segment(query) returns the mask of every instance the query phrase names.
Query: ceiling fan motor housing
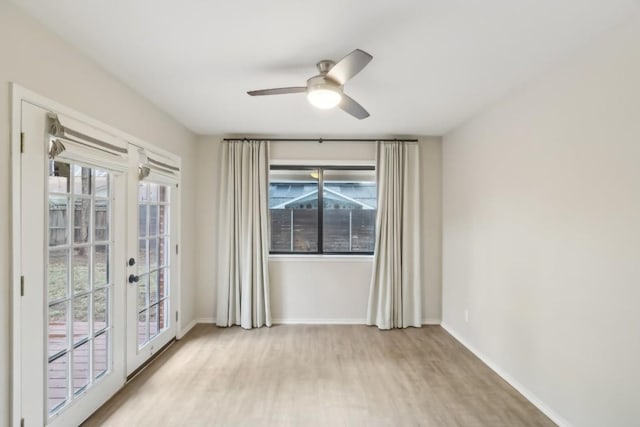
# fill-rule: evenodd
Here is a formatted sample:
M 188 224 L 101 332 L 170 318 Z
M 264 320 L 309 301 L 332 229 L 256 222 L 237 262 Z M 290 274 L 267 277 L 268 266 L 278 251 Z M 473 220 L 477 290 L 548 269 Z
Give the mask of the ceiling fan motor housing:
M 307 92 L 310 92 L 318 90 L 328 90 L 340 93 L 342 95 L 343 91 L 343 87 L 339 84 L 324 75 L 319 75 L 311 78 L 307 80 Z

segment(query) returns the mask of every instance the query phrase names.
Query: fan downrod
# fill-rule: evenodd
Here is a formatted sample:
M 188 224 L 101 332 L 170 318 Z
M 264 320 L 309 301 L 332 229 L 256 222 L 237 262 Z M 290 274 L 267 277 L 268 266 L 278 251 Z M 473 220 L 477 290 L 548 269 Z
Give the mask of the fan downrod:
M 332 60 L 320 60 L 316 65 L 321 75 L 326 75 L 333 66 L 335 66 L 336 62 Z

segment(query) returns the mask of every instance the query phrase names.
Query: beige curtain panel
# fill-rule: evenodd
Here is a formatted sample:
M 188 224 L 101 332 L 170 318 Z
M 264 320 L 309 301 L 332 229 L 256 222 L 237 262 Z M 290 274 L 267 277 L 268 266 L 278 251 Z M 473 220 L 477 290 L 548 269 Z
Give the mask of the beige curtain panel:
M 368 325 L 376 325 L 381 329 L 420 327 L 422 314 L 421 301 L 421 272 L 420 247 L 421 230 L 420 223 L 419 159 L 418 145 L 413 142 L 377 142 L 377 152 L 376 167 L 378 190 L 378 209 L 376 223 L 376 241 L 373 270 L 368 304 L 367 321 Z
M 268 227 L 268 205 L 269 143 L 265 141 L 231 141 L 223 143 L 223 153 L 221 177 L 221 204 L 219 252 L 219 279 L 216 324 L 220 326 L 238 325 L 246 329 L 264 326 L 271 326 L 268 259 L 269 244 Z

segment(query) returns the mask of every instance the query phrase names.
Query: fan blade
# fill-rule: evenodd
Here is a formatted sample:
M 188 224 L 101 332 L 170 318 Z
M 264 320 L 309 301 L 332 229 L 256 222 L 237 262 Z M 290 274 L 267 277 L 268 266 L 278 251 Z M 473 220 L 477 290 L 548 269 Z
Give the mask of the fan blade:
M 350 79 L 360 72 L 373 58 L 371 55 L 359 49 L 356 49 L 338 62 L 336 65 L 331 68 L 326 76 L 342 85 L 344 85 L 346 81 Z
M 307 88 L 305 87 L 288 87 L 286 88 L 277 88 L 261 90 L 250 91 L 246 92 L 251 96 L 274 95 L 286 94 L 297 93 L 301 93 L 306 92 Z
M 371 115 L 358 103 L 347 95 L 343 94 L 342 99 L 339 105 L 342 110 L 346 112 L 360 120 L 365 119 Z

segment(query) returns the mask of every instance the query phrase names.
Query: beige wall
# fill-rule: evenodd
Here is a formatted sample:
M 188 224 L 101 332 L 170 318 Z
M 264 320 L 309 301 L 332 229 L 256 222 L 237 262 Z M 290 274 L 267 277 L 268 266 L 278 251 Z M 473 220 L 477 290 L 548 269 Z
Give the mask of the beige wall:
M 184 174 L 183 179 L 183 270 L 182 281 L 183 285 L 182 316 L 188 322 L 194 316 L 195 284 L 194 246 L 187 243 L 194 241 L 195 197 L 195 136 L 96 65 L 6 0 L 0 0 L 0 236 L 0 322 L 0 427 L 9 423 L 9 408 L 10 302 L 10 211 L 11 203 L 10 180 L 11 167 L 10 158 L 10 105 L 9 82 L 16 82 L 24 87 L 108 124 L 182 156 Z
M 272 315 L 276 321 L 331 322 L 363 322 L 365 318 L 372 262 L 370 257 L 292 256 L 271 257 L 270 264 Z M 424 304 L 423 319 L 430 321 L 439 321 L 441 316 L 441 145 L 440 138 L 426 138 L 420 138 L 421 151 L 422 177 L 424 276 Z M 197 318 L 212 320 L 215 316 L 215 282 L 216 274 L 215 257 L 216 243 L 210 236 L 216 236 L 218 175 L 220 156 L 220 137 L 202 137 L 198 146 L 198 192 L 202 205 L 199 211 L 198 228 L 202 231 L 198 246 L 198 289 Z M 275 162 L 282 161 L 304 163 L 309 161 L 324 162 L 368 162 L 372 164 L 375 160 L 375 144 L 363 142 L 325 142 L 321 144 L 306 142 L 273 142 L 271 146 L 271 159 Z
M 444 138 L 443 147 L 443 323 L 516 382 L 568 426 L 630 426 L 639 423 L 640 347 L 640 322 L 638 318 L 640 297 L 640 18 L 635 18 L 585 49 Z M 465 322 L 464 311 L 469 311 L 469 322 Z

